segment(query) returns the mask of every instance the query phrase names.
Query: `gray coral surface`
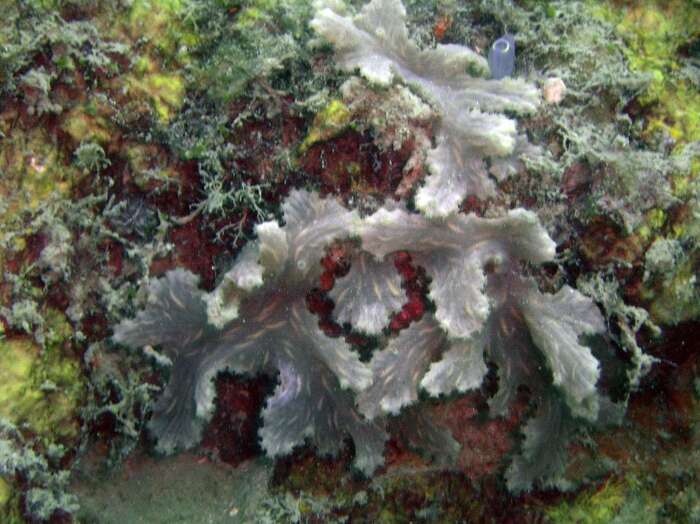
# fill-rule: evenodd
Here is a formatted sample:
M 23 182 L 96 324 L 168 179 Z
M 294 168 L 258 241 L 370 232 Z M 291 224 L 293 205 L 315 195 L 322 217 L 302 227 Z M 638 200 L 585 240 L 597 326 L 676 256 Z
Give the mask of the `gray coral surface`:
M 168 385 L 156 408 L 150 427 L 164 451 L 190 447 L 200 440 L 202 426 L 211 416 L 214 394 L 212 379 L 222 369 L 248 375 L 279 373 L 279 383 L 263 412 L 262 446 L 271 457 L 286 454 L 307 438 L 325 454 L 337 454 L 346 433 L 353 438 L 356 448 L 356 467 L 369 474 L 381 463 L 386 435 L 382 427 L 361 417 L 355 409 L 352 393 L 366 389 L 371 383 L 371 371 L 342 339 L 328 337 L 319 329 L 317 319 L 306 308 L 305 297 L 319 276 L 318 263 L 327 244 L 350 233 L 356 216 L 332 200 L 323 200 L 313 193 L 293 192 L 283 206 L 285 226 L 270 222 L 258 226 L 258 241 L 247 248 L 216 290 L 209 296 L 196 288 L 196 277 L 183 270 L 172 271 L 150 286 L 148 305 L 134 320 L 122 322 L 115 330 L 115 340 L 133 347 L 158 344 L 173 362 Z M 222 309 L 206 306 L 224 302 L 235 303 L 236 317 L 223 323 L 217 315 Z M 188 322 L 181 321 L 181 315 L 188 316 Z
M 416 206 L 428 216 L 446 216 L 455 211 L 467 194 L 483 198 L 495 195 L 495 186 L 488 173 L 484 158 L 489 156 L 507 157 L 517 153 L 518 139 L 515 121 L 504 113 L 533 113 L 539 105 L 539 91 L 534 85 L 519 79 L 506 78 L 499 80 L 487 79 L 490 74 L 486 59 L 467 47 L 453 44 L 422 50 L 409 39 L 405 21 L 406 12 L 400 0 L 373 0 L 355 17 L 345 16 L 335 3 L 319 3 L 316 16 L 311 23 L 315 30 L 333 44 L 338 65 L 349 72 L 359 68 L 360 73 L 372 83 L 385 87 L 395 81 L 403 82 L 414 88 L 436 108 L 440 118 L 435 138 L 436 146 L 427 153 L 427 163 L 431 174 L 416 195 Z
M 515 154 L 534 149 L 516 130 L 515 121 L 502 113 L 535 111 L 539 98 L 534 86 L 518 79 L 488 80 L 486 60 L 465 47 L 453 45 L 421 50 L 408 38 L 404 8 L 398 0 L 373 0 L 353 19 L 335 6 L 319 4 L 312 26 L 334 45 L 337 64 L 348 72 L 357 69 L 374 84 L 405 83 L 436 108 L 440 118 L 435 137 L 436 147 L 425 156 L 431 173 L 415 200 L 420 213 L 411 212 L 402 204 L 389 203 L 364 218 L 333 200 L 308 191 L 294 189 L 283 204 L 283 222 L 269 221 L 256 226 L 257 240 L 246 245 L 212 293 L 198 289 L 198 277 L 180 268 L 150 282 L 145 309 L 115 328 L 114 341 L 136 348 L 157 346 L 169 371 L 169 381 L 155 409 L 149 426 L 163 452 L 195 446 L 213 412 L 215 375 L 226 370 L 248 376 L 265 375 L 277 377 L 277 385 L 262 412 L 261 447 L 272 457 L 285 455 L 306 441 L 328 456 L 338 454 L 346 436 L 354 441 L 355 466 L 368 476 L 382 465 L 389 417 L 399 415 L 416 426 L 410 442 L 438 460 L 455 456 L 456 443 L 448 432 L 435 428 L 419 400 L 421 391 L 435 397 L 480 389 L 491 364 L 497 373 L 497 390 L 489 400 L 490 416 L 507 416 L 521 388 L 527 388 L 534 415 L 525 423 L 523 443 L 506 473 L 509 488 L 516 493 L 534 485 L 565 487 L 566 445 L 580 428 L 609 421 L 619 410 L 600 389 L 601 367 L 589 344 L 595 337 L 604 344 L 605 320 L 592 300 L 566 284 L 555 293 L 542 293 L 533 274 L 542 263 L 554 264 L 556 246 L 534 212 L 518 208 L 491 219 L 456 211 L 465 195 L 490 196 L 496 189 L 485 168 L 488 155 L 503 157 L 493 165 L 506 177 Z M 334 318 L 352 330 L 376 336 L 379 346 L 365 363 L 344 339 L 328 337 L 319 327 L 317 317 L 308 310 L 305 297 L 318 285 L 322 259 L 330 245 L 350 240 L 356 242 L 349 252 L 351 269 L 329 293 L 335 302 Z M 406 302 L 392 255 L 406 252 L 429 280 L 428 297 L 434 306 L 417 321 L 395 334 L 389 328 L 391 317 Z
M 285 455 L 306 440 L 324 454 L 337 454 L 347 434 L 355 443 L 355 466 L 368 475 L 383 463 L 386 418 L 417 402 L 421 387 L 433 395 L 480 388 L 490 360 L 499 366 L 499 391 L 490 403 L 494 415 L 504 415 L 518 387 L 524 384 L 545 400 L 556 391 L 556 410 L 590 421 L 596 420 L 598 363 L 579 336 L 602 331 L 602 318 L 591 300 L 567 286 L 554 295 L 541 294 L 532 280 L 518 275 L 520 261 L 536 263 L 552 259 L 554 245 L 531 212 L 515 210 L 499 220 L 460 215 L 437 222 L 398 208 L 383 208 L 364 219 L 335 202 L 306 191 L 294 191 L 283 205 L 285 226 L 271 221 L 258 226 L 258 240 L 248 245 L 214 291 L 207 293 L 197 288 L 197 277 L 182 269 L 175 270 L 150 282 L 146 307 L 133 319 L 116 326 L 114 340 L 134 348 L 159 346 L 170 366 L 170 380 L 155 409 L 149 426 L 163 452 L 190 447 L 199 442 L 203 424 L 211 417 L 214 397 L 213 378 L 224 369 L 245 375 L 276 375 L 279 382 L 262 413 L 261 446 L 272 457 Z M 335 295 L 338 311 L 385 311 L 396 307 L 396 294 L 376 291 L 396 287 L 391 252 L 408 251 L 432 279 L 429 292 L 437 310 L 393 337 L 383 337 L 385 344 L 366 365 L 342 338 L 329 338 L 318 326 L 318 320 L 306 307 L 305 296 L 317 283 L 324 250 L 332 241 L 357 236 L 363 244 L 350 261 L 357 274 L 346 278 L 377 283 L 356 285 L 352 294 L 343 288 Z M 368 330 L 363 316 L 348 316 L 346 320 L 358 322 L 358 329 Z M 383 313 L 377 316 L 388 326 L 389 317 Z

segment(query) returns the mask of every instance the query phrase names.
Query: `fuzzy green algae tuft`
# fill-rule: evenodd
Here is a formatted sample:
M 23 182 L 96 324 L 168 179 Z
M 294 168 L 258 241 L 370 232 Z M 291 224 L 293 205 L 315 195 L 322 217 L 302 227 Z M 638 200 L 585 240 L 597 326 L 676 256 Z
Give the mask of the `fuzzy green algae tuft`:
M 697 181 L 700 170 L 700 158 L 693 158 L 688 169 L 672 174 L 671 181 L 674 195 L 678 202 L 671 212 L 655 209 L 646 216 L 645 224 L 637 232 L 649 245 L 645 255 L 641 293 L 641 297 L 649 303 L 648 308 L 655 322 L 666 325 L 673 325 L 700 318 L 700 282 L 697 277 L 700 266 L 700 215 L 697 210 L 700 202 L 700 186 Z
M 700 284 L 697 271 L 700 264 L 700 254 L 695 250 L 684 253 L 681 248 L 679 241 L 662 237 L 654 241 L 646 254 L 645 265 L 644 287 L 642 291 L 643 298 L 650 301 L 649 310 L 654 321 L 661 324 L 673 325 L 700 317 Z
M 68 112 L 61 128 L 76 142 L 81 142 L 89 140 L 105 144 L 109 142 L 111 138 L 111 130 L 109 122 L 106 117 L 98 114 L 88 106 L 78 105 Z

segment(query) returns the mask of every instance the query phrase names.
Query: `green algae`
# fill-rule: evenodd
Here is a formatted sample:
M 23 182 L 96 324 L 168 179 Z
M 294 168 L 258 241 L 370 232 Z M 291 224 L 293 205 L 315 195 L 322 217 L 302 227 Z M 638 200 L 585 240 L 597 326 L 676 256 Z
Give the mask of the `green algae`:
M 163 150 L 154 144 L 144 144 L 138 143 L 126 147 L 126 154 L 134 183 L 144 190 L 151 190 L 155 184 L 161 183 L 166 184 L 177 180 L 178 174 L 174 167 L 168 164 L 168 160 Z
M 85 381 L 79 364 L 72 352 L 73 330 L 62 313 L 49 309 L 42 312 L 42 321 L 46 324 L 42 345 L 25 336 L 16 336 L 0 340 L 0 454 L 0 472 L 7 477 L 0 482 L 0 521 L 11 523 L 25 522 L 22 513 L 43 522 L 49 519 L 55 510 L 59 509 L 71 512 L 77 507 L 74 498 L 64 491 L 68 475 L 58 465 L 66 453 L 64 445 L 75 446 L 80 438 L 80 411 L 85 402 L 86 390 Z M 9 483 L 15 478 L 24 479 L 19 491 L 19 485 Z
M 0 340 L 0 382 L 3 386 L 0 390 L 0 415 L 22 430 L 36 436 L 44 443 L 76 439 L 79 434 L 79 410 L 84 400 L 85 386 L 80 367 L 76 359 L 68 354 L 72 329 L 62 314 L 54 310 L 48 310 L 44 315 L 48 328 L 44 350 L 28 338 L 22 337 Z
M 151 103 L 159 122 L 167 123 L 183 104 L 185 91 L 185 81 L 179 73 L 169 73 L 160 71 L 155 62 L 143 59 L 132 75 L 127 78 L 126 83 L 131 94 L 140 97 L 146 97 Z
M 340 100 L 335 99 L 328 102 L 326 106 L 318 112 L 300 148 L 300 152 L 303 152 L 313 145 L 319 142 L 331 139 L 343 132 L 347 128 L 351 121 L 351 110 Z
M 62 124 L 62 128 L 75 142 L 79 143 L 87 141 L 94 141 L 103 144 L 109 143 L 112 137 L 112 127 L 107 117 L 102 111 L 98 112 L 93 104 L 89 104 L 83 105 L 77 105 L 70 110 L 65 116 Z
M 650 524 L 658 522 L 657 512 L 661 504 L 634 480 L 620 480 L 612 479 L 597 488 L 588 489 L 578 494 L 573 501 L 565 501 L 546 510 L 546 515 L 550 524 L 624 524 L 630 522 L 637 522 L 641 524 Z
M 682 322 L 700 318 L 700 283 L 697 277 L 700 266 L 700 217 L 697 206 L 700 199 L 700 189 L 698 182 L 700 157 L 692 158 L 688 169 L 675 171 L 671 177 L 674 194 L 678 200 L 671 213 L 658 210 L 648 216 L 643 226 L 639 229 L 638 234 L 649 243 L 644 262 L 645 273 L 641 290 L 641 297 L 648 302 L 648 308 L 655 322 L 667 325 L 674 325 Z
M 0 521 L 4 524 L 21 524 L 25 522 L 20 513 L 19 502 L 16 492 L 10 483 L 0 477 Z
M 310 82 L 318 82 L 317 74 L 311 74 L 308 62 L 311 53 L 305 46 L 311 35 L 307 23 L 310 18 L 312 7 L 311 3 L 301 0 L 248 0 L 241 2 L 222 1 L 216 3 L 194 2 L 192 21 L 200 30 L 202 41 L 195 51 L 198 61 L 192 72 L 193 82 L 197 89 L 206 91 L 208 98 L 218 104 L 226 104 L 253 93 L 258 96 L 275 98 L 299 92 Z M 246 89 L 256 80 L 264 80 L 261 92 L 254 87 L 246 94 Z M 279 83 L 272 78 L 276 72 L 282 72 Z
M 700 95 L 688 51 L 689 46 L 700 36 L 700 5 L 694 2 L 645 0 L 631 4 L 618 5 L 606 2 L 589 2 L 590 11 L 597 18 L 611 23 L 624 44 L 621 48 L 630 70 L 646 76 L 646 86 L 638 92 L 635 100 L 638 123 L 633 130 L 637 140 L 652 149 L 669 152 L 666 162 L 655 161 L 647 165 L 634 166 L 630 156 L 627 164 L 635 168 L 627 184 L 628 188 L 642 187 L 641 176 L 646 172 L 656 172 L 660 175 L 651 185 L 657 188 L 664 187 L 665 197 L 638 215 L 639 219 L 633 234 L 647 248 L 653 247 L 657 241 L 679 240 L 687 253 L 662 273 L 656 266 L 653 252 L 647 253 L 645 265 L 646 275 L 639 296 L 645 301 L 654 321 L 662 324 L 671 325 L 696 318 L 700 315 L 700 289 L 696 280 L 698 265 L 697 236 L 692 233 L 696 221 L 693 209 L 696 205 L 697 181 L 699 169 L 697 147 L 692 144 L 700 139 Z
M 651 242 L 656 237 L 663 232 L 664 227 L 667 225 L 668 219 L 667 213 L 662 209 L 656 208 L 648 211 L 645 215 L 642 223 L 635 232 L 641 241 L 646 242 Z
M 7 482 L 0 478 L 0 510 L 4 510 L 9 504 L 11 499 L 12 493 L 11 486 Z
M 679 54 L 682 47 L 687 46 L 700 35 L 700 7 L 695 3 L 678 0 L 669 1 L 647 0 L 620 8 L 600 2 L 593 11 L 596 15 L 614 23 L 617 31 L 625 40 L 628 46 L 625 50 L 630 69 L 648 74 L 649 84 L 638 101 L 650 111 L 644 134 L 650 140 L 659 135 L 670 137 L 675 143 L 686 144 L 700 139 L 700 94 Z
M 112 162 L 107 158 L 103 148 L 97 143 L 93 142 L 81 142 L 80 146 L 75 150 L 73 164 L 85 174 L 90 173 L 97 173 L 108 167 Z
M 686 321 L 700 318 L 700 284 L 697 271 L 698 262 L 695 257 L 683 257 L 678 264 L 669 268 L 667 273 L 654 280 L 652 284 L 644 289 L 642 296 L 651 301 L 649 309 L 653 320 L 658 323 L 668 325 L 673 325 Z
M 182 0 L 135 0 L 131 5 L 131 9 L 128 15 L 128 29 L 134 39 L 144 38 L 152 46 L 169 62 L 173 61 L 175 65 L 187 65 L 191 60 L 190 49 L 197 46 L 199 42 L 199 36 L 184 23 L 186 9 L 190 7 L 190 3 Z
M 0 223 L 9 221 L 21 213 L 36 211 L 50 199 L 68 196 L 79 175 L 67 162 L 55 138 L 40 127 L 28 130 L 14 129 L 11 133 L 9 115 L 0 122 L 2 132 L 7 136 L 0 151 L 0 169 L 4 175 L 0 179 L 0 196 L 4 202 L 0 206 Z M 0 237 L 4 238 L 4 232 Z
M 553 523 L 601 524 L 609 523 L 618 513 L 625 500 L 625 486 L 618 482 L 608 482 L 600 490 L 588 491 L 579 494 L 574 501 L 570 503 L 565 502 L 558 506 L 548 510 L 547 514 Z

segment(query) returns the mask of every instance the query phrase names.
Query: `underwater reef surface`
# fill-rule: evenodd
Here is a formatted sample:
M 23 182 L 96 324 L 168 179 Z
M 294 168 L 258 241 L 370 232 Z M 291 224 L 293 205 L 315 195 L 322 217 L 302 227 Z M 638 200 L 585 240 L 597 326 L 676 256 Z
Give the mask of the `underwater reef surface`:
M 205 522 L 696 522 L 700 518 L 699 377 L 700 259 L 700 4 L 692 1 L 511 2 L 278 0 L 31 0 L 6 3 L 0 42 L 0 523 Z

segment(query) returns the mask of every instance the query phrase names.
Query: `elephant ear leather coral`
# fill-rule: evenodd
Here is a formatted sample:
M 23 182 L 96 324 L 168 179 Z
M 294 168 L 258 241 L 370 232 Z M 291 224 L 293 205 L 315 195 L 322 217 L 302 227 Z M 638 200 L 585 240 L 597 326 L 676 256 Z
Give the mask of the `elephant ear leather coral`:
M 283 205 L 285 226 L 270 221 L 257 226 L 258 240 L 246 247 L 217 289 L 208 295 L 196 288 L 197 278 L 189 272 L 179 269 L 151 282 L 147 306 L 132 320 L 126 320 L 115 328 L 114 340 L 134 348 L 157 344 L 172 363 L 169 382 L 156 407 L 149 426 L 163 452 L 190 447 L 200 440 L 202 426 L 212 415 L 214 391 L 212 380 L 219 371 L 228 370 L 247 375 L 262 373 L 279 374 L 279 383 L 263 412 L 262 446 L 270 456 L 284 455 L 308 438 L 323 454 L 335 454 L 342 445 L 344 436 L 349 433 L 355 443 L 357 468 L 369 475 L 381 462 L 386 435 L 381 425 L 364 419 L 356 412 L 352 391 L 360 391 L 371 385 L 371 371 L 343 339 L 327 337 L 318 326 L 318 320 L 306 307 L 306 294 L 317 284 L 324 247 L 334 239 L 346 237 L 359 217 L 332 200 L 324 200 L 306 191 L 294 191 Z
M 337 64 L 348 72 L 359 68 L 360 73 L 372 83 L 385 87 L 395 81 L 408 84 L 433 105 L 441 117 L 435 136 L 436 147 L 428 150 L 427 159 L 430 175 L 416 194 L 416 206 L 427 216 L 446 216 L 456 210 L 466 194 L 483 198 L 495 195 L 495 187 L 489 176 L 483 157 L 506 157 L 520 153 L 515 121 L 502 112 L 525 114 L 536 111 L 540 100 L 539 90 L 532 84 L 519 79 L 507 78 L 492 81 L 486 59 L 467 47 L 453 44 L 422 50 L 409 39 L 405 21 L 406 11 L 400 0 L 374 0 L 364 6 L 356 17 L 345 16 L 335 2 L 318 3 L 316 16 L 311 24 L 317 32 L 334 45 Z
M 261 447 L 274 458 L 308 441 L 324 454 L 336 455 L 348 435 L 354 441 L 356 467 L 368 476 L 382 464 L 388 416 L 399 415 L 416 423 L 415 436 L 436 457 L 443 446 L 447 456 L 454 456 L 454 439 L 430 426 L 431 419 L 418 401 L 421 389 L 434 396 L 480 388 L 491 364 L 497 369 L 498 391 L 488 400 L 491 416 L 506 416 L 520 387 L 527 387 L 534 414 L 525 424 L 523 445 L 506 472 L 509 489 L 518 493 L 534 485 L 565 487 L 566 445 L 581 427 L 608 421 L 625 406 L 613 404 L 600 390 L 600 365 L 585 338 L 605 334 L 605 321 L 592 300 L 566 285 L 554 294 L 540 292 L 534 277 L 523 276 L 523 268 L 553 261 L 556 246 L 533 212 L 517 208 L 496 219 L 456 213 L 464 195 L 489 196 L 496 190 L 485 169 L 485 156 L 501 155 L 497 168 L 505 177 L 516 152 L 533 149 L 516 130 L 514 121 L 500 112 L 533 112 L 539 100 L 535 87 L 518 79 L 487 80 L 477 76 L 489 74 L 485 59 L 465 47 L 450 45 L 422 51 L 408 39 L 403 6 L 398 0 L 373 0 L 354 18 L 343 16 L 337 8 L 320 4 L 312 25 L 336 46 L 337 63 L 347 70 L 358 68 L 369 81 L 385 85 L 394 81 L 406 83 L 437 108 L 441 119 L 436 129 L 436 147 L 426 154 L 431 174 L 415 198 L 421 214 L 409 212 L 402 205 L 388 204 L 364 219 L 333 199 L 295 189 L 283 204 L 283 225 L 273 220 L 256 226 L 257 240 L 245 246 L 213 292 L 198 290 L 198 277 L 180 268 L 150 282 L 146 307 L 134 317 L 115 326 L 114 341 L 136 348 L 155 345 L 163 352 L 162 362 L 171 367 L 169 381 L 148 424 L 162 451 L 191 447 L 201 439 L 203 424 L 212 417 L 215 375 L 226 370 L 249 376 L 264 374 L 277 377 L 278 384 L 262 412 Z M 406 254 L 429 277 L 428 297 L 436 307 L 390 336 L 391 316 L 405 303 L 391 255 Z M 359 332 L 377 336 L 380 346 L 366 364 L 344 339 L 324 334 L 305 302 L 309 291 L 323 286 L 335 301 L 334 318 Z M 360 243 L 349 251 L 350 272 L 320 287 L 321 261 L 331 244 L 353 238 Z
M 598 423 L 602 404 L 606 417 L 613 405 L 595 389 L 600 375 L 599 363 L 589 348 L 581 343 L 581 337 L 605 333 L 605 321 L 592 300 L 566 285 L 554 294 L 540 293 L 534 280 L 519 275 L 519 261 L 535 264 L 553 260 L 555 246 L 533 213 L 518 208 L 499 219 L 485 219 L 470 215 L 455 215 L 443 220 L 433 220 L 399 209 L 381 209 L 365 220 L 360 230 L 363 248 L 382 259 L 393 252 L 407 250 L 432 279 L 428 293 L 436 306 L 435 312 L 402 332 L 383 349 L 375 354 L 371 363 L 375 378 L 372 386 L 360 394 L 360 409 L 370 418 L 386 413 L 396 414 L 403 406 L 416 402 L 421 387 L 433 396 L 478 389 L 487 373 L 486 362 L 492 362 L 498 368 L 498 390 L 489 402 L 492 416 L 506 416 L 519 387 L 526 386 L 530 391 L 538 414 L 528 423 L 523 450 L 528 457 L 539 456 L 538 462 L 517 456 L 508 474 L 509 486 L 515 491 L 529 488 L 537 478 L 547 485 L 562 485 L 560 479 L 566 456 L 562 451 L 578 423 Z M 557 453 L 545 454 L 547 447 L 557 448 Z M 548 439 L 538 432 L 552 430 Z
M 270 221 L 257 226 L 258 240 L 246 246 L 214 292 L 206 293 L 197 288 L 197 276 L 179 268 L 149 282 L 147 306 L 132 320 L 125 320 L 115 328 L 114 340 L 132 347 L 159 346 L 170 368 L 170 380 L 155 409 L 149 426 L 163 452 L 190 447 L 200 441 L 202 425 L 211 417 L 214 397 L 213 378 L 225 369 L 245 375 L 265 374 L 278 377 L 278 385 L 263 411 L 260 434 L 264 450 L 272 457 L 283 455 L 308 440 L 323 454 L 337 454 L 347 434 L 355 441 L 355 466 L 368 475 L 383 463 L 386 418 L 417 402 L 420 388 L 433 395 L 480 388 L 490 361 L 498 366 L 499 390 L 490 402 L 493 416 L 504 415 L 519 386 L 529 387 L 537 410 L 524 445 L 529 454 L 516 458 L 513 490 L 526 489 L 538 478 L 552 484 L 562 462 L 530 464 L 528 457 L 565 458 L 565 454 L 543 454 L 551 440 L 543 439 L 538 428 L 568 424 L 559 442 L 561 449 L 576 427 L 576 420 L 596 422 L 601 398 L 596 389 L 600 366 L 579 336 L 603 332 L 604 321 L 592 301 L 566 285 L 555 295 L 541 293 L 532 279 L 519 275 L 520 262 L 536 264 L 552 259 L 555 246 L 532 212 L 518 209 L 497 220 L 457 214 L 446 220 L 431 220 L 398 207 L 381 209 L 364 220 L 335 201 L 304 191 L 294 191 L 283 205 L 285 225 Z M 338 280 L 337 308 L 362 330 L 376 333 L 389 323 L 388 311 L 398 303 L 396 270 L 388 254 L 407 251 L 432 279 L 428 293 L 437 309 L 388 340 L 366 365 L 342 338 L 329 338 L 318 326 L 318 318 L 307 310 L 306 296 L 319 282 L 322 258 L 329 243 L 358 235 L 363 245 L 351 257 L 352 271 Z M 360 313 L 363 307 L 377 316 L 370 322 Z
M 462 392 L 480 386 L 481 378 L 473 375 L 475 370 L 487 371 L 483 363 L 484 352 L 496 356 L 493 328 L 488 321 L 508 308 L 517 310 L 515 317 L 521 326 L 511 338 L 527 332 L 550 369 L 554 385 L 560 388 L 572 413 L 579 416 L 595 419 L 597 412 L 595 387 L 599 376 L 598 363 L 589 349 L 579 343 L 579 336 L 604 333 L 605 329 L 603 317 L 590 299 L 566 285 L 555 295 L 540 294 L 535 283 L 518 275 L 516 262 L 520 260 L 536 264 L 553 260 L 555 246 L 533 213 L 518 208 L 499 219 L 485 219 L 470 215 L 457 215 L 438 221 L 397 209 L 390 212 L 383 209 L 366 219 L 361 234 L 364 249 L 381 258 L 395 251 L 408 250 L 417 264 L 423 267 L 432 279 L 428 293 L 436 307 L 434 316 L 451 342 L 443 361 L 435 362 L 421 384 L 431 394 L 449 393 L 454 390 Z M 501 387 L 517 389 L 519 380 L 513 385 L 506 374 L 511 357 L 504 354 L 499 363 Z M 428 346 L 443 344 L 432 337 L 416 338 Z M 504 414 L 507 402 L 503 402 L 496 414 Z

